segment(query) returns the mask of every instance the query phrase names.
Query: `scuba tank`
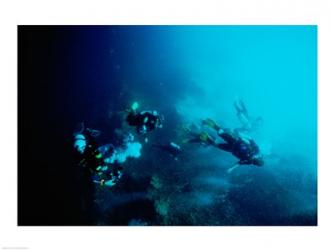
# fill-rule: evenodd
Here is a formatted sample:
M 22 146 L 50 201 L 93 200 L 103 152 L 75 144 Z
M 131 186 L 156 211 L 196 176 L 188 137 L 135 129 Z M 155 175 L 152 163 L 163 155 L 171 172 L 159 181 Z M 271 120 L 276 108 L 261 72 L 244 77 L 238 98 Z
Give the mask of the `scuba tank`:
M 81 154 L 83 154 L 85 151 L 87 145 L 87 141 L 86 137 L 82 134 L 76 134 L 74 138 L 74 148 Z

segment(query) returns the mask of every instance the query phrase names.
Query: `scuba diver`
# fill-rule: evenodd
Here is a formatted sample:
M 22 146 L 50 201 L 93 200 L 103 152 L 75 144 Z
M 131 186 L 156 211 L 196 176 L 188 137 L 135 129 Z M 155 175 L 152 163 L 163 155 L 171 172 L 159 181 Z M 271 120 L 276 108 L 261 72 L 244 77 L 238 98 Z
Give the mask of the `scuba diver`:
M 74 133 L 74 149 L 78 152 L 80 156 L 80 160 L 78 165 L 83 167 L 88 168 L 92 176 L 93 182 L 105 186 L 112 187 L 118 182 L 122 175 L 122 166 L 115 164 L 110 164 L 106 162 L 106 159 L 114 154 L 115 149 L 112 144 L 109 144 L 99 147 L 96 141 L 96 137 L 100 136 L 100 131 L 87 128 L 85 128 L 83 123 L 80 123 L 79 129 Z
M 143 111 L 139 112 L 137 111 L 138 105 L 136 101 L 128 111 L 128 114 L 126 118 L 127 123 L 131 126 L 134 126 L 139 134 L 145 134 L 157 128 L 162 128 L 162 121 L 164 120 L 163 116 L 159 115 L 157 111 Z
M 241 132 L 253 132 L 255 131 L 262 125 L 263 121 L 262 117 L 253 118 L 249 116 L 248 111 L 244 103 L 241 99 L 236 99 L 234 103 L 234 106 L 236 110 L 236 114 L 238 118 L 238 119 L 242 125 L 242 127 L 235 129 L 236 131 Z
M 218 140 L 206 132 L 196 133 L 191 133 L 193 138 L 186 141 L 192 143 L 199 143 L 203 145 L 209 146 L 210 145 L 218 148 L 224 151 L 229 152 L 237 158 L 239 159 L 232 167 L 228 169 L 228 173 L 232 172 L 233 170 L 241 165 L 250 165 L 263 166 L 264 162 L 258 146 L 254 141 L 254 140 L 236 131 L 233 131 L 229 129 L 222 128 L 218 125 L 211 119 L 207 119 L 202 121 L 203 125 L 205 125 L 215 130 L 220 138 L 224 141 L 219 143 Z
M 222 150 L 232 153 L 235 157 L 240 160 L 232 167 L 227 171 L 230 172 L 234 169 L 240 165 L 255 165 L 259 167 L 264 165 L 263 157 L 260 152 L 258 145 L 254 141 L 254 140 L 249 137 L 242 134 L 236 131 L 235 132 L 229 129 L 222 128 L 218 125 L 214 121 L 210 119 L 205 119 L 207 120 L 203 120 L 203 124 L 215 130 L 220 138 L 222 138 L 224 142 L 220 143 L 215 142 L 210 144 Z
M 178 158 L 177 158 L 183 151 L 181 147 L 177 144 L 173 142 L 170 142 L 166 144 L 152 144 L 152 147 L 159 149 L 165 152 L 170 154 L 175 160 L 178 160 Z

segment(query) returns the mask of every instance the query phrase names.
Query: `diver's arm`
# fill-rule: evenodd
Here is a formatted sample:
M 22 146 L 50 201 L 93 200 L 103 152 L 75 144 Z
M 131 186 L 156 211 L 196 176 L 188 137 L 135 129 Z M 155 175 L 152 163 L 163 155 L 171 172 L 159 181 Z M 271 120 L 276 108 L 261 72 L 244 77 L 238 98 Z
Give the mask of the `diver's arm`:
M 245 160 L 241 160 L 237 163 L 240 165 L 249 165 L 253 164 L 252 159 L 247 159 Z
M 84 132 L 85 128 L 84 122 L 81 122 L 77 124 L 76 128 L 73 133 L 74 136 L 78 134 L 82 134 Z
M 227 171 L 228 175 L 230 173 L 235 169 L 241 166 L 242 165 L 248 165 L 252 164 L 251 160 L 241 160 L 237 162 L 236 162 L 233 166 L 228 169 Z
M 236 162 L 233 166 L 232 164 L 232 168 L 231 166 L 227 171 L 228 175 L 229 174 L 234 170 L 240 166 L 239 162 Z
M 90 136 L 95 138 L 96 137 L 100 136 L 101 132 L 101 131 L 93 129 L 87 128 L 86 129 Z

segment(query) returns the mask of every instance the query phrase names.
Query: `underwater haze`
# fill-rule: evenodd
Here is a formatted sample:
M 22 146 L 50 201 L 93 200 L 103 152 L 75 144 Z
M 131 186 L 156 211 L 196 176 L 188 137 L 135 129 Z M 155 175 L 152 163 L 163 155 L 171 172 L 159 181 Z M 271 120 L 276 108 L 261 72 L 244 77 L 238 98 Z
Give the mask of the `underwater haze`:
M 317 26 L 303 26 L 18 26 L 19 78 L 19 225 L 120 225 L 139 226 L 160 225 L 227 226 L 234 225 L 251 226 L 302 225 L 317 226 Z M 102 131 L 98 143 L 119 145 L 122 134 L 130 132 L 142 146 L 135 149 L 136 158 L 128 158 L 123 164 L 123 176 L 117 185 L 110 188 L 92 184 L 89 174 L 78 167 L 73 145 L 73 132 L 78 122 L 84 122 L 87 127 Z M 250 117 L 259 117 L 263 120 L 258 128 L 247 133 L 258 145 L 264 157 L 264 166 L 243 165 L 228 173 L 228 169 L 238 160 L 232 155 L 215 147 L 186 143 L 187 130 L 205 131 L 214 138 L 218 136 L 214 130 L 202 126 L 202 120 L 210 118 L 225 128 L 235 129 L 241 127 L 234 105 L 235 100 L 243 100 Z M 163 127 L 142 136 L 125 122 L 126 111 L 135 101 L 141 110 L 156 110 L 164 116 Z M 151 145 L 173 142 L 181 146 L 182 152 L 177 158 Z

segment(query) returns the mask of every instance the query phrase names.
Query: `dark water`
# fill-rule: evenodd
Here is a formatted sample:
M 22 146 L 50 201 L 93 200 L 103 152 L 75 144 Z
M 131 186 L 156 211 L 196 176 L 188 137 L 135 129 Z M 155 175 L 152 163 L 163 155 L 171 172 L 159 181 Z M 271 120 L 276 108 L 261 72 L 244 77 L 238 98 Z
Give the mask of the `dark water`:
M 21 26 L 18 30 L 19 72 L 19 162 L 18 225 L 317 225 L 317 140 L 316 28 L 312 26 L 134 26 L 53 26 L 35 27 Z M 100 145 L 108 143 L 119 144 L 118 131 L 123 130 L 135 131 L 124 124 L 124 111 L 136 100 L 142 109 L 156 109 L 165 116 L 164 128 L 148 134 L 149 143 L 144 142 L 145 137 L 136 135 L 136 140 L 142 143 L 141 158 L 127 160 L 124 166 L 124 175 L 119 184 L 110 190 L 96 187 L 91 183 L 89 174 L 77 166 L 77 159 L 72 147 L 73 143 L 72 133 L 77 123 L 83 121 L 88 126 L 102 131 L 99 141 Z M 263 117 L 263 125 L 253 136 L 265 155 L 265 167 L 244 166 L 227 175 L 227 169 L 237 160 L 229 154 L 216 149 L 195 144 L 181 144 L 184 124 L 199 124 L 201 119 L 212 118 L 224 126 L 233 128 L 239 126 L 233 105 L 236 96 L 243 98 L 251 114 Z M 185 151 L 176 160 L 167 153 L 151 147 L 152 143 L 166 143 L 171 140 L 180 143 Z

